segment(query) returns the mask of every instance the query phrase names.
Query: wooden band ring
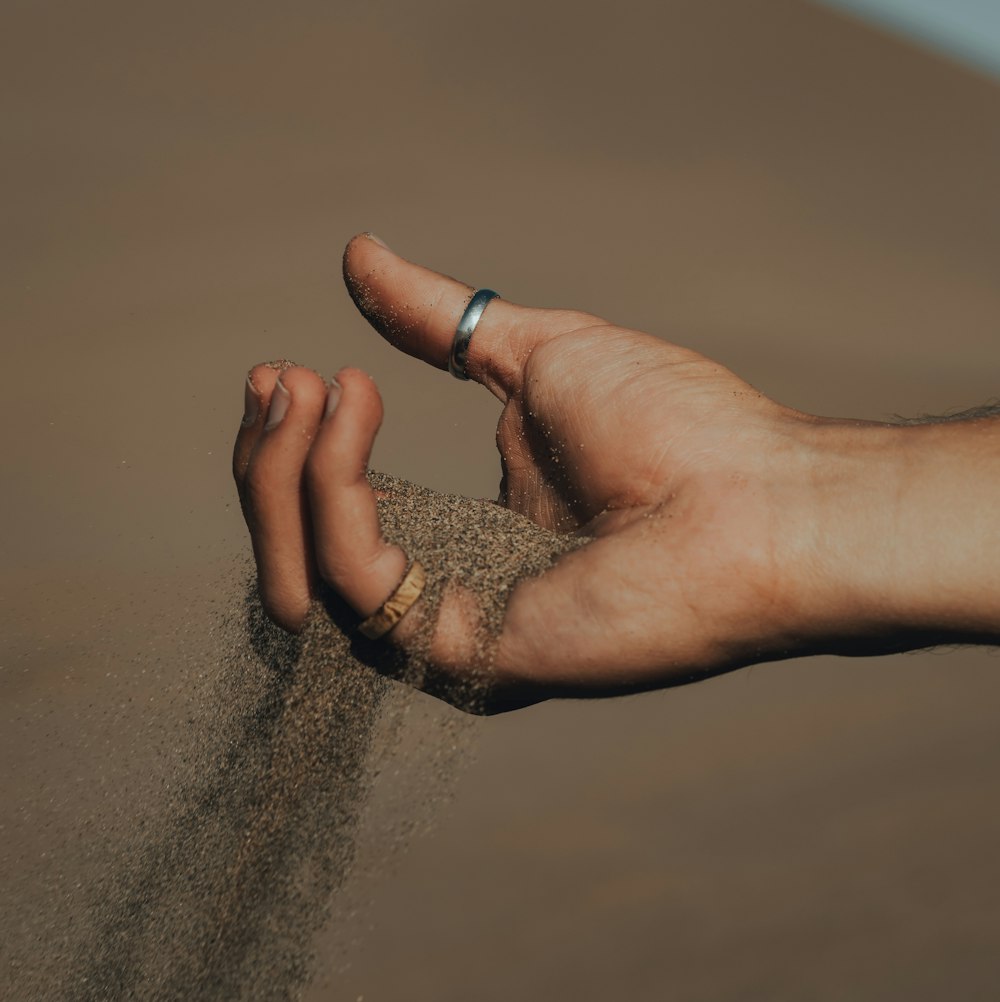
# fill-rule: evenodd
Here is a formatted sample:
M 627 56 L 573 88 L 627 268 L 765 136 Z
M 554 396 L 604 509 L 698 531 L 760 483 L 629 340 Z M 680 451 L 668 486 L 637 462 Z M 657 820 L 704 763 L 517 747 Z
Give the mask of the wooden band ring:
M 374 640 L 380 639 L 396 626 L 421 595 L 426 582 L 426 572 L 418 561 L 414 560 L 404 575 L 400 583 L 378 610 L 359 624 L 358 629 L 364 636 Z

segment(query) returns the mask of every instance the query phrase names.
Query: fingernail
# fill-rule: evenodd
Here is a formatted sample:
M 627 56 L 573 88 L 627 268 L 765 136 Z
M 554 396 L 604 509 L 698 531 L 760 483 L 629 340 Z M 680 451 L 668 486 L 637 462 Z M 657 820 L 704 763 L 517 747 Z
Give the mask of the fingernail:
M 277 426 L 283 419 L 288 409 L 290 402 L 290 394 L 279 378 L 276 383 L 271 398 L 267 421 L 264 429 L 269 430 Z
M 342 388 L 336 379 L 332 379 L 328 391 L 324 419 L 329 418 L 336 408 L 341 398 Z
M 367 237 L 374 242 L 385 249 L 390 250 L 392 249 L 379 237 L 375 234 L 369 231 L 366 234 Z
M 248 374 L 246 379 L 245 388 L 245 402 L 244 415 L 242 421 L 242 426 L 247 427 L 255 423 L 259 413 L 259 399 L 256 390 Z

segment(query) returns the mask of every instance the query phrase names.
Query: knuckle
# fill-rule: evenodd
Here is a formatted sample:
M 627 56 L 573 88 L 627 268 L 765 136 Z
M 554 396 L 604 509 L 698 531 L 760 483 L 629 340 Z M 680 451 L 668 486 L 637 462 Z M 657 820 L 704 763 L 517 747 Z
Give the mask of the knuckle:
M 343 474 L 348 461 L 344 446 L 335 441 L 323 441 L 313 446 L 305 458 L 304 471 L 306 485 L 310 490 L 322 492 L 330 491 L 343 484 L 344 480 Z
M 264 564 L 258 566 L 258 590 L 261 606 L 270 620 L 287 631 L 295 633 L 301 630 L 308 612 L 310 601 L 309 587 L 304 574 L 300 574 L 276 560 L 273 555 Z
M 453 317 L 454 307 L 448 302 L 447 289 L 443 286 L 439 286 L 435 291 L 433 299 L 426 308 L 421 326 L 421 335 L 441 327 L 449 329 L 457 324 L 459 317 Z
M 246 476 L 248 465 L 248 458 L 247 451 L 238 441 L 234 449 L 232 460 L 232 472 L 233 478 L 238 488 L 242 488 Z
M 561 333 L 569 333 L 592 327 L 604 325 L 606 322 L 597 316 L 584 311 L 562 309 L 554 311 L 558 320 L 558 327 Z
M 290 483 L 294 483 L 293 473 L 287 468 L 287 464 L 281 462 L 282 457 L 273 450 L 252 457 L 243 478 L 243 489 L 251 503 L 257 506 L 264 505 L 278 492 L 282 492 Z
M 341 592 L 352 592 L 360 584 L 379 580 L 381 576 L 379 563 L 384 551 L 384 546 L 381 542 L 371 550 L 364 546 L 359 550 L 347 551 L 341 547 L 329 548 L 317 554 L 317 566 L 321 577 L 325 582 Z M 391 593 L 391 586 L 385 594 Z
M 268 487 L 256 478 L 248 476 L 243 483 L 242 492 L 244 503 L 248 510 L 258 516 L 267 509 L 270 498 L 270 491 Z
M 305 618 L 305 610 L 300 604 L 290 600 L 285 595 L 270 595 L 261 590 L 261 605 L 268 619 L 286 631 L 292 633 L 298 633 L 302 628 Z
M 328 584 L 340 590 L 351 576 L 348 571 L 348 565 L 342 555 L 331 552 L 328 550 L 317 554 L 317 568 L 322 579 Z

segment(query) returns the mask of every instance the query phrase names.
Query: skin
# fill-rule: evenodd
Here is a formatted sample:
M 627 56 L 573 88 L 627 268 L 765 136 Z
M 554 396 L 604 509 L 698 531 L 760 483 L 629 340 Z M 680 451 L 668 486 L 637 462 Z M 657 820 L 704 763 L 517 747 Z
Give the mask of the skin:
M 996 643 L 1000 626 L 1000 572 L 989 542 L 1000 541 L 995 501 L 1000 487 L 1000 420 L 994 417 L 906 427 L 819 418 L 778 405 L 723 367 L 697 353 L 584 313 L 533 309 L 495 299 L 485 311 L 472 341 L 467 372 L 503 403 L 496 436 L 502 464 L 500 502 L 555 531 L 583 531 L 597 540 L 516 589 L 508 606 L 494 669 L 511 707 L 558 695 L 602 695 L 678 684 L 756 662 L 815 653 L 876 654 L 944 642 Z M 286 630 L 300 630 L 318 580 L 325 580 L 363 617 L 378 609 L 402 577 L 407 556 L 383 540 L 365 468 L 384 410 L 375 382 L 358 369 L 341 369 L 331 387 L 310 369 L 259 366 L 249 372 L 246 415 L 235 444 L 234 472 L 256 557 L 262 601 L 269 616 Z M 446 369 L 451 340 L 472 288 L 402 259 L 370 235 L 359 235 L 345 249 L 344 276 L 355 303 L 377 331 L 401 351 Z M 432 654 L 445 670 L 457 672 L 469 652 L 468 605 L 458 594 L 442 606 Z M 409 616 L 387 638 L 406 646 Z

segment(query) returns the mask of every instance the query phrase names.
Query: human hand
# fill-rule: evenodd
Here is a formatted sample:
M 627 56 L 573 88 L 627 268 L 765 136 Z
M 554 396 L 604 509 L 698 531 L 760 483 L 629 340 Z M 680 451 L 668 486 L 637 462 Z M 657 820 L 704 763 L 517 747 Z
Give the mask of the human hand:
M 895 532 L 893 492 L 898 492 L 912 450 L 898 437 L 908 429 L 816 418 L 775 404 L 720 365 L 691 351 L 576 311 L 530 309 L 495 299 L 486 309 L 472 339 L 467 372 L 500 399 L 501 503 L 550 529 L 595 537 L 542 575 L 519 583 L 510 600 L 491 668 L 499 686 L 525 702 L 551 695 L 605 694 L 675 684 L 754 662 L 826 650 L 879 650 L 897 646 L 906 602 L 886 584 L 900 563 L 884 544 Z M 263 365 L 250 374 L 247 419 L 237 438 L 234 467 L 257 558 L 261 596 L 268 615 L 288 630 L 300 629 L 320 579 L 332 586 L 362 617 L 374 613 L 399 583 L 408 556 L 381 538 L 374 495 L 363 473 L 383 412 L 377 389 L 364 372 L 343 370 L 330 390 L 316 374 L 296 366 L 281 374 Z M 407 262 L 366 235 L 349 243 L 344 260 L 345 281 L 357 306 L 380 334 L 401 350 L 445 369 L 455 328 L 472 291 L 469 287 Z M 459 602 L 445 601 L 431 654 L 442 664 L 458 672 L 470 650 Z M 389 638 L 405 647 L 408 635 L 405 617 Z

